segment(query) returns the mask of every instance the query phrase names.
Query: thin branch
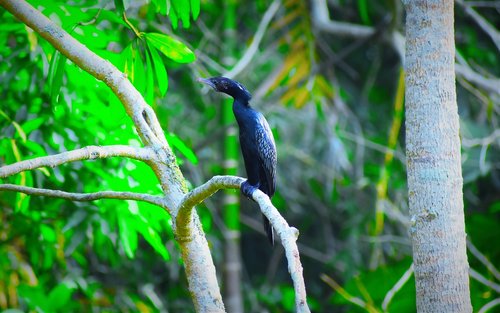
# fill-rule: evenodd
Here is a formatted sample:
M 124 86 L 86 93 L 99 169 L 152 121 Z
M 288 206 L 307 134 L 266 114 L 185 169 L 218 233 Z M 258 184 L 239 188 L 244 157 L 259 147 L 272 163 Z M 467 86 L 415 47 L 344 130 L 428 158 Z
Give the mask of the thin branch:
M 331 20 L 329 16 L 329 12 L 326 0 L 313 0 L 312 7 L 312 18 L 313 22 L 318 29 L 324 31 L 336 34 L 336 35 L 354 37 L 368 37 L 374 34 L 375 30 L 374 28 L 368 26 L 364 26 L 343 22 L 338 22 Z
M 231 70 L 223 75 L 229 78 L 233 78 L 239 74 L 250 62 L 254 56 L 258 49 L 260 43 L 267 29 L 269 24 L 281 5 L 281 0 L 274 0 L 265 13 L 260 23 L 259 24 L 253 40 L 252 42 L 239 61 Z
M 482 275 L 478 272 L 471 268 L 469 268 L 469 276 L 482 284 L 494 290 L 495 292 L 500 293 L 500 285 L 493 282 L 489 280 Z
M 14 163 L 6 166 L 0 167 L 0 178 L 4 178 L 18 173 L 24 171 L 31 170 L 42 167 L 52 167 L 71 162 L 85 160 L 93 160 L 119 156 L 126 157 L 146 162 L 155 159 L 155 154 L 153 150 L 149 148 L 132 147 L 123 145 L 112 145 L 110 146 L 91 146 L 69 151 L 54 155 L 35 158 Z
M 297 229 L 289 226 L 286 221 L 272 204 L 268 196 L 258 189 L 252 195 L 253 200 L 257 202 L 262 212 L 269 220 L 271 224 L 280 238 L 288 261 L 288 269 L 293 282 L 295 293 L 295 297 L 296 311 L 301 313 L 310 312 L 306 299 L 306 294 L 305 285 L 303 277 L 303 269 L 300 260 L 299 252 L 296 241 L 298 237 L 299 233 Z M 177 234 L 182 237 L 177 239 L 181 241 L 190 239 L 193 230 L 187 227 L 193 213 L 194 206 L 202 202 L 220 189 L 239 189 L 241 184 L 245 181 L 243 178 L 234 176 L 215 176 L 206 183 L 194 189 L 185 195 L 181 202 L 176 221 L 178 230 Z
M 455 70 L 456 74 L 460 76 L 474 84 L 486 90 L 491 93 L 495 93 L 500 94 L 500 79 L 496 78 L 487 78 L 480 74 L 475 71 L 467 65 L 455 64 Z
M 473 9 L 470 5 L 466 5 L 463 0 L 455 0 L 455 2 L 461 6 L 464 10 L 466 14 L 474 20 L 478 25 L 492 40 L 499 51 L 500 49 L 500 33 L 484 18 Z
M 475 246 L 470 240 L 467 240 L 467 247 L 469 251 L 473 255 L 484 265 L 486 266 L 490 273 L 492 273 L 495 278 L 500 281 L 500 273 L 495 267 Z
M 164 198 L 162 197 L 130 192 L 126 192 L 104 191 L 92 193 L 73 193 L 57 190 L 46 189 L 8 184 L 0 184 L 0 191 L 9 191 L 20 192 L 29 195 L 43 196 L 56 198 L 60 198 L 75 201 L 92 201 L 102 199 L 109 199 L 132 200 L 145 202 L 159 206 L 169 211 L 165 204 Z
M 489 310 L 496 306 L 500 305 L 500 298 L 497 298 L 489 302 L 482 307 L 481 308 L 478 312 L 479 313 L 486 313 L 491 311 Z
M 146 110 L 150 108 L 141 95 L 124 74 L 108 61 L 104 60 L 66 32 L 44 15 L 38 11 L 25 1 L 13 0 L 0 0 L 0 5 L 4 7 L 21 21 L 39 34 L 64 55 L 78 66 L 109 86 L 123 104 L 128 114 L 132 119 L 140 137 L 143 141 L 145 145 L 151 145 L 163 147 L 168 145 L 162 131 L 158 133 L 159 124 L 156 118 L 147 121 L 143 115 Z
M 330 19 L 328 7 L 326 0 L 312 0 L 312 19 L 319 30 L 337 35 L 344 36 L 363 38 L 372 36 L 376 33 L 377 29 L 369 26 L 364 26 L 342 22 L 337 22 Z M 456 64 L 455 69 L 456 74 L 477 85 L 491 93 L 495 93 L 500 94 L 500 80 L 497 78 L 486 78 L 473 70 L 467 66 Z M 490 25 L 470 7 L 465 7 L 466 12 L 470 13 L 472 11 L 473 18 L 479 23 L 481 27 L 493 40 L 500 50 L 500 37 L 499 32 Z M 397 31 L 394 31 L 386 38 L 398 54 L 403 64 L 405 56 L 405 37 Z M 455 0 L 459 3 L 461 0 Z
M 402 276 L 391 289 L 387 292 L 386 296 L 385 296 L 381 306 L 384 311 L 387 311 L 387 308 L 393 298 L 398 291 L 407 283 L 414 271 L 413 267 L 413 263 L 412 263 Z
M 325 274 L 321 274 L 320 278 L 335 291 L 340 294 L 343 298 L 351 303 L 356 305 L 364 309 L 368 308 L 369 304 L 362 299 L 358 297 L 352 295 L 341 286 L 335 280 L 329 276 Z

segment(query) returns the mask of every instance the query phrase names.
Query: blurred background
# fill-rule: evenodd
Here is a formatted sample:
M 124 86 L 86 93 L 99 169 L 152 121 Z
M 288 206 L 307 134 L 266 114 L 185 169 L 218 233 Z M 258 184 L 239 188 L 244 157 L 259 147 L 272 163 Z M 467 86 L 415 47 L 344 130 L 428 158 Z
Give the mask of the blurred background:
M 230 100 L 198 83 L 196 77 L 229 76 L 244 84 L 253 95 L 251 105 L 265 115 L 275 135 L 278 154 L 277 192 L 272 201 L 288 222 L 300 230 L 299 245 L 310 306 L 314 312 L 415 312 L 415 291 L 411 268 L 404 141 L 404 9 L 399 1 L 336 0 L 180 1 L 28 1 L 95 52 L 125 72 L 157 114 L 191 189 L 215 175 L 227 174 L 245 176 Z M 19 308 L 25 312 L 193 312 L 181 259 L 174 240 L 169 215 L 150 204 L 107 200 L 83 203 L 5 192 L 0 194 L 0 309 Z M 123 107 L 105 85 L 74 65 L 36 34 L 0 8 L 0 165 L 92 145 L 127 144 L 140 147 L 141 143 Z M 484 306 L 500 298 L 500 226 L 500 79 L 499 1 L 455 1 L 457 99 L 460 117 L 465 213 L 471 271 L 471 294 L 474 311 L 495 312 Z M 245 312 L 294 312 L 294 294 L 281 244 L 271 247 L 266 239 L 257 206 L 241 196 L 239 191 L 219 192 L 198 208 L 226 298 L 238 302 Z M 149 167 L 133 160 L 112 158 L 103 160 L 80 162 L 18 174 L 2 182 L 76 192 L 111 190 L 162 194 L 156 179 Z M 229 259 L 241 263 L 241 275 L 225 267 Z M 237 280 L 236 287 L 229 287 L 229 276 Z

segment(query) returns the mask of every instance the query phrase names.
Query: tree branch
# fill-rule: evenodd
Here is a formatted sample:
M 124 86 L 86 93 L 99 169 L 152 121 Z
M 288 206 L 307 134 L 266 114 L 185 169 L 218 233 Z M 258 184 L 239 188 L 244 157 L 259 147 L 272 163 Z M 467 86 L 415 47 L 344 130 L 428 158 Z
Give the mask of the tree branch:
M 461 0 L 455 0 L 456 3 L 464 9 L 465 13 L 475 21 L 478 25 L 492 40 L 499 51 L 500 49 L 500 33 L 484 18 L 473 9 L 470 5 L 465 3 Z
M 341 36 L 356 37 L 361 38 L 373 36 L 377 30 L 369 26 L 365 26 L 342 22 L 337 22 L 330 19 L 328 7 L 326 0 L 312 0 L 312 19 L 316 27 L 321 31 L 335 34 Z M 470 67 L 457 64 L 455 66 L 455 74 L 477 85 L 491 93 L 500 94 L 500 88 L 498 88 L 500 81 L 498 78 L 487 78 L 474 71 Z M 499 33 L 470 7 L 465 6 L 465 10 L 481 27 L 493 40 L 499 49 L 500 40 L 494 40 L 500 37 Z M 385 37 L 398 54 L 403 64 L 405 57 L 405 37 L 399 32 L 395 30 L 389 36 Z M 461 0 L 454 0 L 460 4 Z
M 255 54 L 270 22 L 278 10 L 280 6 L 281 2 L 280 0 L 274 0 L 268 8 L 259 24 L 253 40 L 252 42 L 239 61 L 231 70 L 223 75 L 229 78 L 233 78 L 239 74 L 250 62 Z
M 368 26 L 364 26 L 343 22 L 338 22 L 331 20 L 329 16 L 329 12 L 326 0 L 312 0 L 312 20 L 315 25 L 319 30 L 334 33 L 341 36 L 356 37 L 368 37 L 374 34 L 375 30 L 374 28 Z
M 126 157 L 146 162 L 153 160 L 155 157 L 154 151 L 149 148 L 139 148 L 122 145 L 113 145 L 111 146 L 89 146 L 79 149 L 69 151 L 54 155 L 35 158 L 14 163 L 6 166 L 0 167 L 0 178 L 4 178 L 27 170 L 31 170 L 42 167 L 52 167 L 71 162 L 83 160 L 93 160 L 119 156 Z
M 268 196 L 258 189 L 252 195 L 253 200 L 257 202 L 262 212 L 269 220 L 271 224 L 280 238 L 288 261 L 288 269 L 294 285 L 296 311 L 301 313 L 310 311 L 306 301 L 306 293 L 302 266 L 300 260 L 299 252 L 296 241 L 298 237 L 299 233 L 297 229 L 289 226 L 286 221 L 272 204 Z M 177 239 L 181 241 L 188 240 L 192 235 L 193 230 L 187 226 L 192 217 L 194 206 L 202 202 L 220 189 L 239 189 L 245 179 L 234 176 L 213 176 L 209 181 L 186 194 L 179 205 L 179 211 L 177 217 L 178 236 L 183 236 Z
M 159 180 L 165 196 L 164 200 L 167 207 L 171 209 L 172 219 L 176 220 L 178 205 L 183 197 L 187 190 L 184 178 L 179 168 L 174 155 L 166 140 L 157 118 L 153 110 L 123 73 L 121 72 L 108 61 L 101 58 L 71 36 L 24 0 L 0 0 L 0 5 L 39 34 L 76 65 L 103 82 L 110 88 L 121 101 L 132 120 L 143 143 L 154 151 L 156 158 L 149 163 Z M 225 312 L 208 243 L 202 230 L 198 216 L 194 213 L 190 227 L 199 231 L 188 242 L 179 242 L 179 246 L 185 266 L 189 289 L 197 312 Z M 178 232 L 175 222 L 173 226 L 174 233 Z
M 57 190 L 38 188 L 8 184 L 0 184 L 0 191 L 11 191 L 20 192 L 29 195 L 44 196 L 65 199 L 75 201 L 92 201 L 102 199 L 109 199 L 132 200 L 145 202 L 162 207 L 166 210 L 169 211 L 164 202 L 165 202 L 163 197 L 148 195 L 150 194 L 145 194 L 129 192 L 103 191 L 92 193 L 73 193 Z
M 151 107 L 147 104 L 142 96 L 122 72 L 108 61 L 103 59 L 89 49 L 25 1 L 21 0 L 0 0 L 0 4 L 16 17 L 39 34 L 70 60 L 97 79 L 103 81 L 115 94 L 119 98 L 133 122 L 141 139 L 146 146 L 154 147 L 159 159 L 163 161 L 163 165 L 170 164 L 174 161 L 173 166 L 157 166 L 153 168 L 170 203 L 168 207 L 175 207 L 180 194 L 184 194 L 186 190 L 184 180 L 176 163 L 173 153 L 168 144 L 155 114 Z

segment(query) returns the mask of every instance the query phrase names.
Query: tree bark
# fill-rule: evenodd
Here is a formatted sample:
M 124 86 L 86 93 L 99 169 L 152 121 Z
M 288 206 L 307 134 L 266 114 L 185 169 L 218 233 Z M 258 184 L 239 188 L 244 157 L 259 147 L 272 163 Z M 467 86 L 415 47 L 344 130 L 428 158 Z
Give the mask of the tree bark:
M 454 58 L 455 54 L 453 0 L 421 0 L 413 1 L 405 0 L 407 16 L 406 25 L 406 147 L 410 212 L 411 222 L 410 234 L 413 247 L 418 312 L 472 312 L 469 285 L 462 192 L 463 181 L 462 177 L 459 132 L 459 120 L 456 100 Z

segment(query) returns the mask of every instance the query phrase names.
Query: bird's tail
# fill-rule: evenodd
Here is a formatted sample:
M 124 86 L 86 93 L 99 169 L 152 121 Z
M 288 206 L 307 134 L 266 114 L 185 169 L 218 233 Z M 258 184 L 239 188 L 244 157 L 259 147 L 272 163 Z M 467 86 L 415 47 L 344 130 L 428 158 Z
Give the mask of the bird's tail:
M 273 228 L 270 223 L 267 217 L 263 214 L 262 213 L 264 228 L 266 233 L 269 241 L 270 241 L 271 245 L 275 246 L 274 245 L 274 232 Z

